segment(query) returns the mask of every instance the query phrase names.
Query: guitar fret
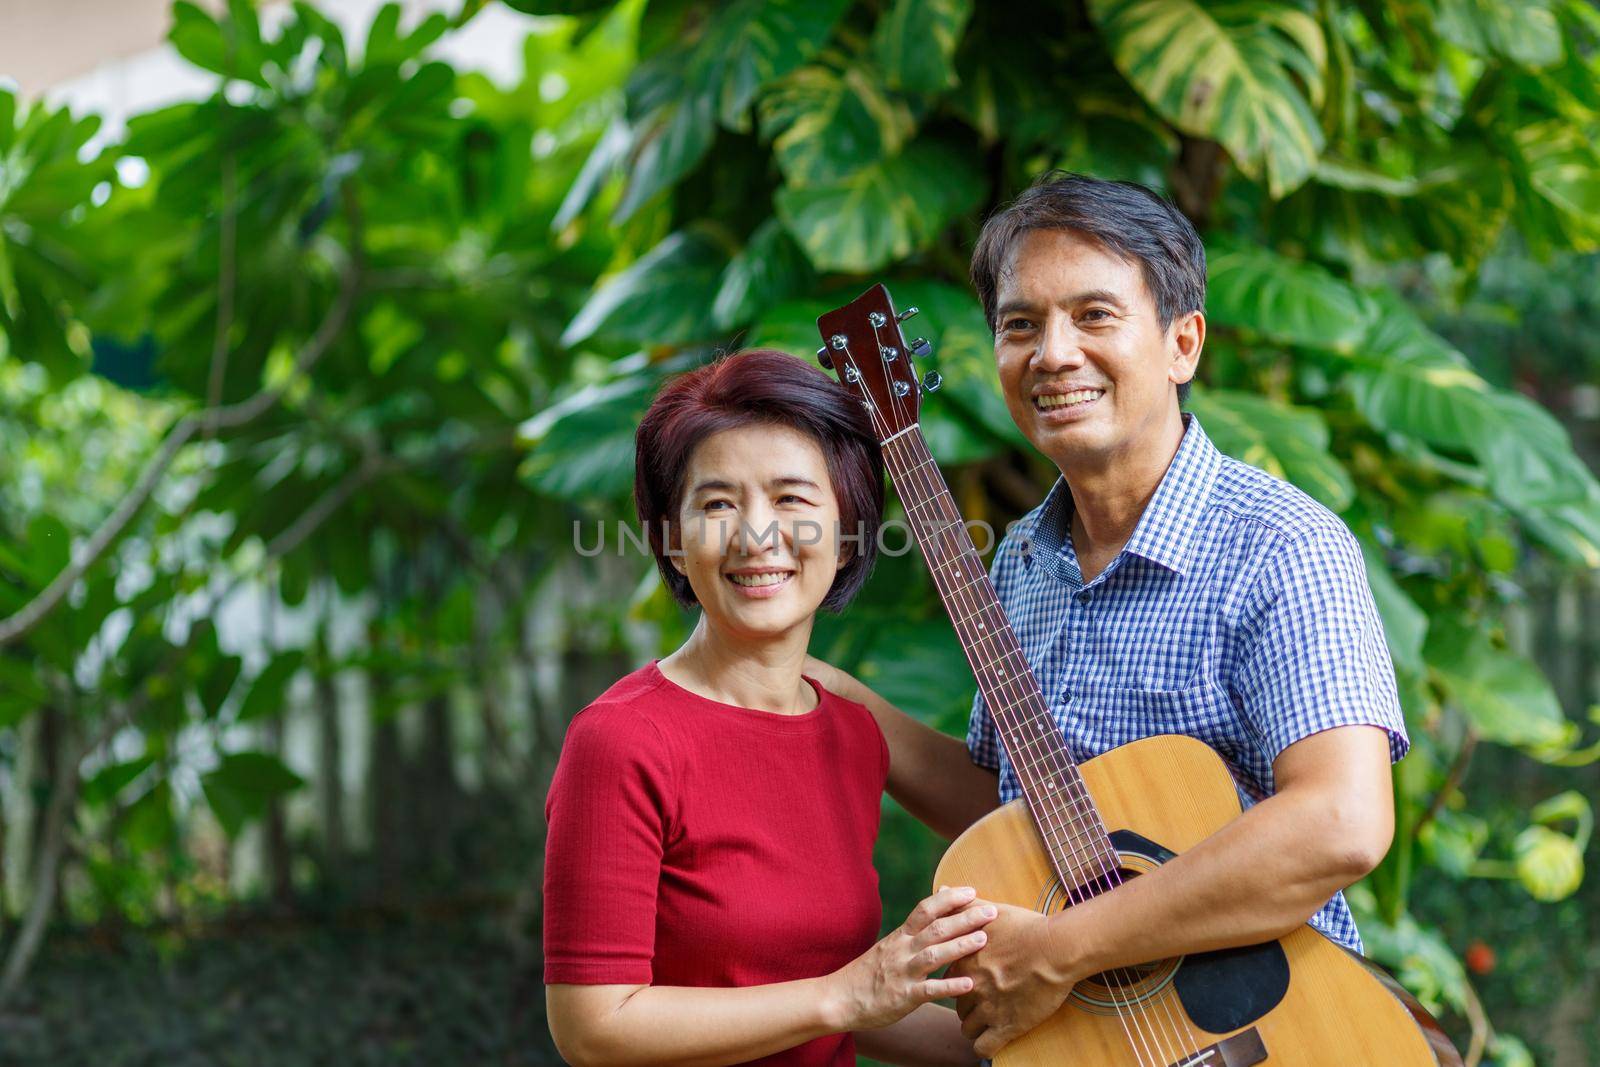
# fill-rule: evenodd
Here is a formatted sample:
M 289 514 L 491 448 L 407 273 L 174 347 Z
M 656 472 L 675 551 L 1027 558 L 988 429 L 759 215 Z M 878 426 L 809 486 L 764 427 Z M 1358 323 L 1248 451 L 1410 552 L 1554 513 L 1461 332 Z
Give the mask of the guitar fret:
M 934 583 L 961 642 L 1010 759 L 1023 783 L 1034 816 L 1056 869 L 1065 881 L 1081 884 L 1116 866 L 1116 861 L 1099 814 L 1064 740 L 1049 714 L 1027 662 L 937 464 L 920 433 L 899 433 L 883 443 L 884 456 Z

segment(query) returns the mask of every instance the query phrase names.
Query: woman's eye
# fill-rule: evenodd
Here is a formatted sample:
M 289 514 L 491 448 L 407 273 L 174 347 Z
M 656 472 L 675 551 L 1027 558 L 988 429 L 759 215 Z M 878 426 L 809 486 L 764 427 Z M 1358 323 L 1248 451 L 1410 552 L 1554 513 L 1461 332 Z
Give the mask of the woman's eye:
M 703 510 L 709 511 L 732 507 L 731 502 L 724 500 L 713 500 L 706 502 L 703 506 Z
M 799 496 L 791 494 L 787 494 L 779 498 L 779 503 L 793 503 L 806 504 L 810 502 Z

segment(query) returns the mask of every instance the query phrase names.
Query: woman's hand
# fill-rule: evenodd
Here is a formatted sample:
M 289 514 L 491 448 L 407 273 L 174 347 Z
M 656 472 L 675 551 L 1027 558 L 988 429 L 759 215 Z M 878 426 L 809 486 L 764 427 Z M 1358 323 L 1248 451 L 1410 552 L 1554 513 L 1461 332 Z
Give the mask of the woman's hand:
M 928 977 L 933 972 L 982 948 L 988 939 L 981 928 L 994 918 L 997 910 L 989 904 L 971 905 L 977 893 L 970 887 L 946 887 L 920 902 L 904 923 L 861 956 L 828 977 L 831 1011 L 837 1030 L 860 1030 L 888 1026 L 926 1002 L 971 992 L 972 980 L 966 977 L 936 979 Z

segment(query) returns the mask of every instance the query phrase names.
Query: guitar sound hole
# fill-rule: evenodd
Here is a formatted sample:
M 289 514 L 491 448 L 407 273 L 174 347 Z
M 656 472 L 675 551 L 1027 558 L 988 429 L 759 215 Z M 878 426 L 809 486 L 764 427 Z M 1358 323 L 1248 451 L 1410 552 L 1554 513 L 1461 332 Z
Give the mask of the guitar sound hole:
M 1182 957 L 1117 968 L 1090 976 L 1074 987 L 1071 997 L 1082 1009 L 1099 1014 L 1112 1014 L 1152 997 L 1168 986 L 1182 961 Z M 1047 912 L 1061 910 L 1107 891 L 1144 872 L 1124 866 L 1116 871 L 1076 887 L 1069 893 L 1063 892 L 1058 881 L 1052 885 L 1040 910 Z

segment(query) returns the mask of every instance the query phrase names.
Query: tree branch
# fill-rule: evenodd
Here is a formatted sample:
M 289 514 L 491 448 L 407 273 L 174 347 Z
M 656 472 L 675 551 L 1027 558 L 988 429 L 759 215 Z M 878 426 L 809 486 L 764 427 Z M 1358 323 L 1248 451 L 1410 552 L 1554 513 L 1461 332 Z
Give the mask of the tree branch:
M 184 444 L 200 431 L 235 428 L 250 423 L 274 406 L 294 379 L 310 370 L 324 355 L 344 325 L 353 306 L 358 287 L 359 271 L 353 261 L 343 273 L 340 292 L 314 335 L 297 354 L 292 375 L 280 386 L 264 388 L 245 400 L 232 405 L 211 407 L 182 417 L 168 433 L 160 450 L 145 468 L 139 480 L 90 538 L 75 552 L 72 561 L 41 592 L 11 616 L 0 620 L 0 648 L 15 641 L 37 625 L 66 598 L 72 587 L 105 552 L 144 505 Z

